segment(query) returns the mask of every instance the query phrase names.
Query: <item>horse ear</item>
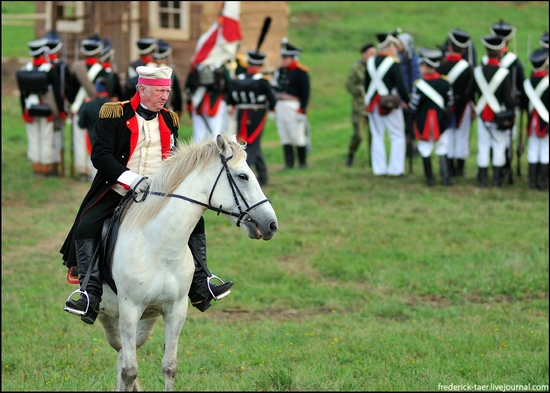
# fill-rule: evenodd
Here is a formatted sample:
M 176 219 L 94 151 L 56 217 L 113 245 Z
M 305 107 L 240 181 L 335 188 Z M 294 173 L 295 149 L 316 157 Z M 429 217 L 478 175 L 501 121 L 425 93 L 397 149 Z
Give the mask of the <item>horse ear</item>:
M 217 144 L 218 147 L 221 154 L 225 156 L 229 156 L 232 152 L 230 146 L 222 135 L 218 134 L 216 138 Z

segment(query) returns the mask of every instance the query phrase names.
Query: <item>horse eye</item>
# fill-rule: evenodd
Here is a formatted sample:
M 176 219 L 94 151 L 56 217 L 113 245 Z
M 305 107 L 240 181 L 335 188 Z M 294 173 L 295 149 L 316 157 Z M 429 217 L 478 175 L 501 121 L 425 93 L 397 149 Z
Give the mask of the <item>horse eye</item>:
M 247 181 L 249 179 L 248 175 L 247 175 L 243 173 L 244 174 L 240 174 L 238 175 L 239 179 L 244 180 L 242 181 Z

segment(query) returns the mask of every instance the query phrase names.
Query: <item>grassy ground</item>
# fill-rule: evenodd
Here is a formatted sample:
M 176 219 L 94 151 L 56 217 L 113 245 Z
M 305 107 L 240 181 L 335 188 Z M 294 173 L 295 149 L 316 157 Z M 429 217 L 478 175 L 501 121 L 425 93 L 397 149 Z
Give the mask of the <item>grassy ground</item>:
M 399 27 L 416 35 L 418 47 L 442 42 L 449 28 L 461 27 L 479 39 L 501 15 L 518 27 L 518 45 L 524 53 L 528 35 L 533 43 L 548 26 L 548 2 L 450 2 L 338 2 L 292 2 L 290 42 L 305 48 L 301 61 L 309 67 L 312 78 L 311 124 L 313 145 L 308 170 L 281 172 L 282 152 L 273 122 L 268 122 L 263 144 L 272 181 L 265 189 L 278 215 L 281 230 L 270 242 L 252 242 L 226 220 L 206 212 L 209 265 L 216 275 L 236 282 L 232 294 L 203 314 L 191 308 L 180 339 L 177 390 L 200 391 L 295 391 L 442 390 L 442 385 L 468 390 L 480 385 L 536 389 L 548 383 L 548 288 L 549 194 L 528 189 L 524 156 L 523 173 L 512 187 L 481 190 L 475 187 L 476 134 L 474 125 L 466 174 L 455 186 L 426 188 L 419 159 L 415 159 L 413 174 L 403 179 L 377 178 L 370 172 L 364 143 L 354 168 L 344 166 L 350 134 L 350 99 L 344 89 L 345 79 L 362 43 L 373 38 L 373 33 Z M 116 354 L 105 342 L 100 323 L 90 327 L 61 309 L 73 286 L 66 284 L 59 250 L 88 185 L 68 179 L 33 179 L 26 153 L 26 137 L 14 88 L 3 83 L 2 112 L 2 391 L 28 391 L 113 390 L 116 385 Z M 138 352 L 140 376 L 144 390 L 163 390 L 161 365 L 164 323 L 160 322 L 147 344 Z M 190 139 L 190 120 L 182 119 L 182 138 Z

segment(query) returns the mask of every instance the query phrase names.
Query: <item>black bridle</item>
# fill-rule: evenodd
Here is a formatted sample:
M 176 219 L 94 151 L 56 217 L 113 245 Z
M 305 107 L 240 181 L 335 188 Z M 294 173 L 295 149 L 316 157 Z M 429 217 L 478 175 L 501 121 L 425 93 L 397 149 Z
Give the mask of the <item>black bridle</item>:
M 227 158 L 222 154 L 220 152 L 220 156 L 222 167 L 214 183 L 209 197 L 208 204 L 202 202 L 182 195 L 165 193 L 146 190 L 145 195 L 140 200 L 136 200 L 136 195 L 132 194 L 135 202 L 140 202 L 144 200 L 147 194 L 161 196 L 177 198 L 203 206 L 210 210 L 216 211 L 218 216 L 220 213 L 237 218 L 237 227 L 240 227 L 241 222 L 251 221 L 250 220 L 249 212 L 264 203 L 269 202 L 267 198 L 258 202 L 251 206 L 247 202 L 242 194 L 229 170 L 227 163 L 233 156 L 233 154 Z M 225 210 L 221 204 L 219 207 L 212 206 L 211 202 L 214 191 L 222 174 L 224 169 L 236 204 L 239 211 L 238 213 Z M 246 208 L 247 209 L 243 210 L 239 201 L 242 200 Z

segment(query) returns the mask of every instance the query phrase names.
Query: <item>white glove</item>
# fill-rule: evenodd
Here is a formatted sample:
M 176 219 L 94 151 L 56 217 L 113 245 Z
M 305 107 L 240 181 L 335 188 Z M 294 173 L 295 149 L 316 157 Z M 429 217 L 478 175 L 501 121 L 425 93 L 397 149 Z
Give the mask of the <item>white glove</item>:
M 302 113 L 297 113 L 296 116 L 296 120 L 298 123 L 302 123 L 306 121 L 307 117 L 307 115 Z
M 134 191 L 136 195 L 138 195 L 147 191 L 151 183 L 151 181 L 146 177 L 142 177 L 140 178 L 136 178 L 129 187 Z

